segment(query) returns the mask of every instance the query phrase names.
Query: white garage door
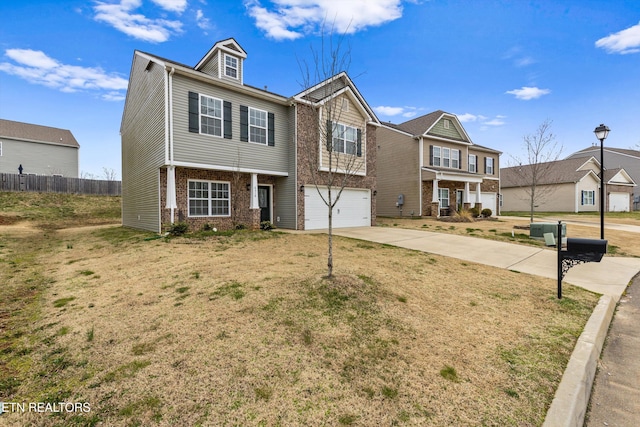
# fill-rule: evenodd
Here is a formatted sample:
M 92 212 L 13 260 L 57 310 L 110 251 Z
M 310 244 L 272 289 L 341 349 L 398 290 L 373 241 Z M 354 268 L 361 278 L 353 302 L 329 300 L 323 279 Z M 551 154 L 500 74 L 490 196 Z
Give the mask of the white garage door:
M 629 202 L 630 198 L 628 193 L 617 193 L 611 192 L 609 196 L 609 211 L 616 212 L 629 211 Z
M 481 195 L 482 208 L 484 209 L 487 208 L 491 209 L 492 213 L 493 216 L 497 215 L 496 208 L 496 193 L 488 193 L 482 192 Z M 473 198 L 472 202 L 475 203 L 475 191 L 473 194 Z
M 338 228 L 367 226 L 371 226 L 371 202 L 369 190 L 355 189 L 344 189 L 337 204 L 333 210 L 333 227 Z M 313 185 L 308 185 L 305 189 L 305 230 L 322 229 L 328 228 L 328 208 Z M 321 188 L 321 191 L 326 201 L 327 195 L 327 188 Z M 338 189 L 332 189 L 332 196 L 336 195 Z

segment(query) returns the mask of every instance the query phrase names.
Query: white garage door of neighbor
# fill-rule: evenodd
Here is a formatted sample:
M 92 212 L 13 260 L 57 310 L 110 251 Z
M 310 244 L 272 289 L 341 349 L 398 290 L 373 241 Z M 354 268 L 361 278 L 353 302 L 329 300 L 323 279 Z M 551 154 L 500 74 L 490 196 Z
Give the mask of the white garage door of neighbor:
M 497 215 L 496 208 L 496 193 L 484 193 L 484 191 L 481 195 L 482 208 L 484 209 L 487 208 L 491 209 L 492 213 L 493 216 Z M 474 194 L 473 199 L 474 204 L 475 202 L 475 193 L 472 194 Z
M 628 193 L 616 193 L 612 192 L 609 196 L 609 211 L 618 212 L 629 211 L 629 202 L 630 198 Z
M 368 226 L 371 226 L 371 199 L 369 190 L 355 189 L 344 189 L 337 204 L 333 210 L 333 227 L 338 228 Z M 328 228 L 328 208 L 318 193 L 315 186 L 309 185 L 305 190 L 305 230 L 322 229 Z M 321 191 L 326 200 L 328 192 L 326 188 L 320 188 Z M 332 189 L 332 196 L 335 196 L 338 189 Z

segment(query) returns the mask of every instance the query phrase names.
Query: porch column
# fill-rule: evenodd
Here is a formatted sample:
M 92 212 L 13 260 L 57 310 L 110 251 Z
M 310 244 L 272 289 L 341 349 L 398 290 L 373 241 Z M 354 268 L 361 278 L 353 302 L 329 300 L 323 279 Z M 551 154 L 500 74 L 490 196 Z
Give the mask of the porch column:
M 431 216 L 434 216 L 438 218 L 440 217 L 439 198 L 439 194 L 438 180 L 434 178 L 433 183 L 433 190 L 431 208 Z
M 251 190 L 250 209 L 259 209 L 258 192 L 258 186 L 257 173 L 252 173 L 251 176 Z
M 475 207 L 476 207 L 481 210 L 482 209 L 481 190 L 481 183 L 477 183 L 476 186 L 476 198 Z
M 469 182 L 465 182 L 464 190 L 463 195 L 463 209 L 466 210 L 470 209 L 470 199 L 469 192 L 470 194 Z
M 169 166 L 167 169 L 167 177 L 166 200 L 166 208 L 170 210 L 170 222 L 173 224 L 175 221 L 175 210 L 177 206 L 176 198 L 175 177 L 175 166 Z

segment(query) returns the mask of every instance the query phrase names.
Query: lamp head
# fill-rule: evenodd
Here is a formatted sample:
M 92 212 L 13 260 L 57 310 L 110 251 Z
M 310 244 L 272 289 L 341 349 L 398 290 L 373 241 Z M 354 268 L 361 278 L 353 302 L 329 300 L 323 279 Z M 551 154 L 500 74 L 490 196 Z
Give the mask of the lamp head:
M 599 126 L 595 128 L 594 132 L 596 136 L 596 138 L 602 141 L 607 138 L 608 134 L 609 134 L 610 130 L 608 127 L 603 124 L 600 124 Z

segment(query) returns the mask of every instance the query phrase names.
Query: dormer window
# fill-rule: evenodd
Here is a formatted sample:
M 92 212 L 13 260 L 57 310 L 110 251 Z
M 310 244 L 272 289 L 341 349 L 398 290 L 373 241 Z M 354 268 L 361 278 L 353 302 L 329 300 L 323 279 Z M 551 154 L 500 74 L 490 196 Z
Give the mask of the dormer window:
M 224 75 L 231 78 L 238 79 L 238 58 L 225 54 L 224 57 Z

